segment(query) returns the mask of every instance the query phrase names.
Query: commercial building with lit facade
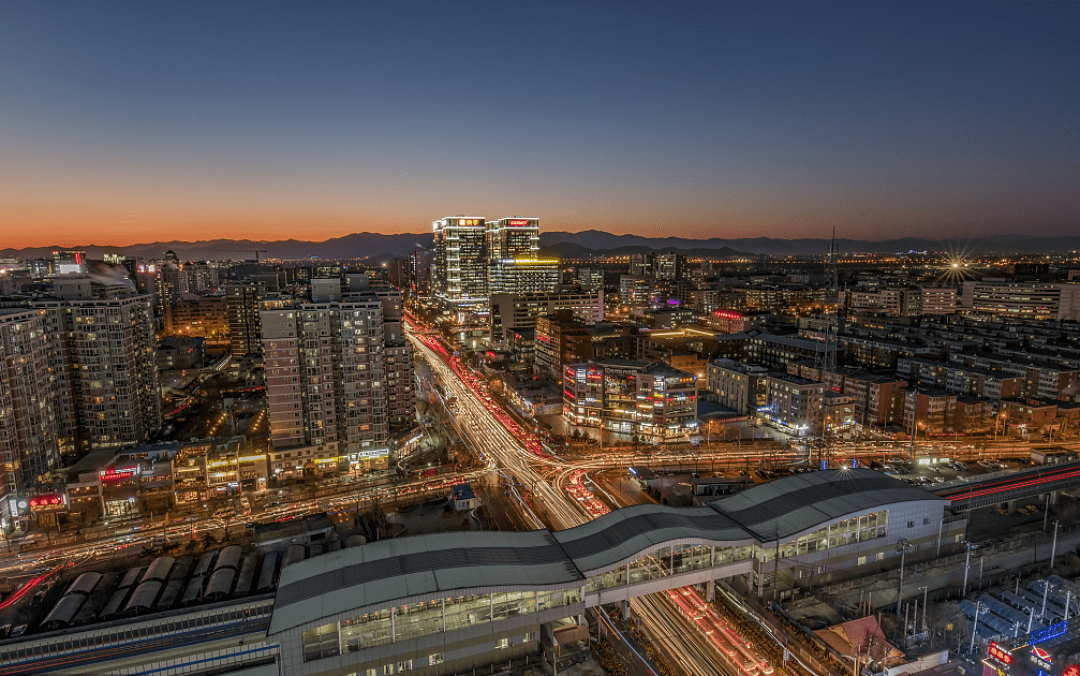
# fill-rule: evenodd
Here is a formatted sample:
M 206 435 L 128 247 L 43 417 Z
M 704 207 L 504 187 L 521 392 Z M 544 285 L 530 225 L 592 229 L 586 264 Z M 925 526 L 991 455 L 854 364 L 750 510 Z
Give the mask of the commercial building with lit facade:
M 678 439 L 697 427 L 696 415 L 697 407 L 696 377 L 660 363 L 612 359 L 566 366 L 563 380 L 564 394 L 563 411 L 567 422 L 573 425 L 604 428 L 615 432 L 658 440 Z
M 558 259 L 523 259 L 508 258 L 492 260 L 489 269 L 489 295 L 500 294 L 549 294 L 555 292 L 560 283 L 561 273 Z
M 490 299 L 491 309 L 491 341 L 495 344 L 506 343 L 509 339 L 507 334 L 524 330 L 535 331 L 537 320 L 540 316 L 551 315 L 564 310 L 569 311 L 572 317 L 590 326 L 604 320 L 604 295 L 602 290 L 594 293 L 508 293 L 492 294 Z
M 460 310 L 486 310 L 488 303 L 488 275 L 489 259 L 487 241 L 486 219 L 481 217 L 452 217 L 433 221 L 434 247 L 435 251 L 433 289 L 435 296 L 453 308 Z
M 486 221 L 485 237 L 488 251 L 489 260 L 493 262 L 506 259 L 533 260 L 537 258 L 539 250 L 539 221 L 535 218 L 523 218 L 515 217 Z

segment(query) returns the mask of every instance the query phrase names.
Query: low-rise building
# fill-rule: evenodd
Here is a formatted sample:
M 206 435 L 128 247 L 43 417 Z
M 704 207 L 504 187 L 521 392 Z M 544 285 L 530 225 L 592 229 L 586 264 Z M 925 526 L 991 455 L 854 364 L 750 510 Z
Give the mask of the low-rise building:
M 164 371 L 202 368 L 205 360 L 205 340 L 201 338 L 180 336 L 169 336 L 158 342 L 156 356 L 158 371 Z
M 768 370 L 760 366 L 738 362 L 728 359 L 717 359 L 706 367 L 706 388 L 709 398 L 723 406 L 743 415 L 756 415 L 758 410 L 768 405 Z
M 815 429 L 820 430 L 822 418 L 821 409 L 821 400 L 825 387 L 823 383 L 772 370 L 768 375 L 768 404 L 763 416 L 767 423 L 794 435 L 805 436 Z
M 696 416 L 697 400 L 695 376 L 660 363 L 623 360 L 603 360 L 569 365 L 565 370 L 563 404 L 564 417 L 573 425 L 604 428 L 619 433 L 639 436 L 659 441 L 679 438 L 697 427 Z

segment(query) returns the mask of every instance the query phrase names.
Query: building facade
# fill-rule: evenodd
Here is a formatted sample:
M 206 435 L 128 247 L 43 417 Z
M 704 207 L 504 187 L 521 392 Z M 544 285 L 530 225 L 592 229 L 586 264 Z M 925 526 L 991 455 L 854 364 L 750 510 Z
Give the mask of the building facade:
M 604 300 L 603 291 L 595 293 L 557 293 L 527 294 L 514 293 L 492 294 L 490 299 L 491 311 L 491 341 L 496 344 L 506 342 L 508 332 L 527 330 L 535 330 L 538 316 L 553 315 L 558 311 L 567 310 L 576 319 L 588 325 L 592 325 L 602 321 L 604 317 Z
M 489 259 L 487 242 L 486 219 L 477 217 L 450 217 L 433 222 L 435 259 L 434 264 L 434 294 L 450 307 L 460 310 L 486 310 L 488 303 L 488 269 Z
M 388 410 L 398 410 L 390 406 L 389 393 L 405 394 L 403 382 L 391 387 L 387 375 L 386 356 L 387 337 L 381 298 L 370 292 L 341 294 L 340 280 L 313 280 L 311 301 L 295 300 L 289 308 L 262 311 L 262 334 L 266 364 L 267 399 L 272 455 L 272 472 L 293 472 L 366 466 L 373 460 L 386 463 L 390 427 Z M 398 379 L 411 380 L 411 359 L 393 365 Z M 391 336 L 396 348 L 400 333 Z M 395 351 L 395 360 L 402 356 Z M 400 400 L 393 403 L 400 408 Z
M 50 380 L 45 327 L 46 311 L 40 310 L 0 309 L 0 397 L 0 459 L 3 469 L 0 473 L 0 524 L 6 528 L 17 513 L 15 498 L 32 483 L 33 479 L 56 467 L 59 460 L 58 424 Z
M 263 349 L 261 338 L 259 304 L 267 291 L 264 283 L 251 281 L 245 281 L 225 284 L 225 297 L 231 356 L 237 358 L 250 354 L 261 354 Z
M 768 404 L 768 370 L 757 365 L 739 363 L 729 359 L 718 359 L 707 365 L 706 372 L 706 389 L 714 401 L 743 415 L 756 416 L 757 411 Z
M 1080 284 L 1064 283 L 1031 283 L 989 279 L 981 281 L 964 282 L 962 290 L 962 308 L 974 314 L 1040 320 L 1080 320 Z
M 618 433 L 638 436 L 657 441 L 677 439 L 696 428 L 697 401 L 696 378 L 692 375 L 660 363 L 622 360 L 615 359 L 566 365 L 563 378 L 564 396 L 564 417 L 573 425 L 604 428 Z

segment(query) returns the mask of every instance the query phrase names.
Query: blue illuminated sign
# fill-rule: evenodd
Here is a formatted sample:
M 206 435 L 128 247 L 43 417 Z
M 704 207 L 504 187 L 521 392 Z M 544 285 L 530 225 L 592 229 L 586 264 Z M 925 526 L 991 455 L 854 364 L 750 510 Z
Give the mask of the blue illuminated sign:
M 1068 622 L 1062 621 L 1031 633 L 1029 644 L 1033 645 L 1053 639 L 1065 633 Z

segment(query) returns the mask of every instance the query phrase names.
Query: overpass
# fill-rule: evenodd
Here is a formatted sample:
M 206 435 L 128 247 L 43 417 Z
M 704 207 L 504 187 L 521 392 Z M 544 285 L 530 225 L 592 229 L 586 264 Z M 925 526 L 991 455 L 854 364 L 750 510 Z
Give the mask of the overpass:
M 1002 503 L 1009 503 L 1011 507 L 1016 501 L 1049 494 L 1055 496 L 1061 490 L 1080 486 L 1080 461 L 1044 466 L 1017 472 L 1007 471 L 960 479 L 930 487 L 930 491 L 951 501 L 953 510 L 965 511 Z

